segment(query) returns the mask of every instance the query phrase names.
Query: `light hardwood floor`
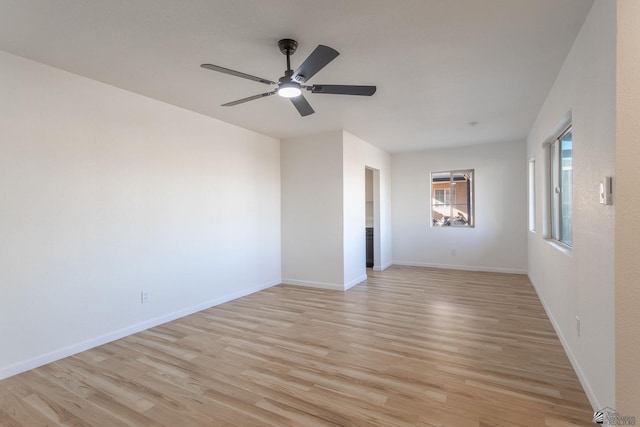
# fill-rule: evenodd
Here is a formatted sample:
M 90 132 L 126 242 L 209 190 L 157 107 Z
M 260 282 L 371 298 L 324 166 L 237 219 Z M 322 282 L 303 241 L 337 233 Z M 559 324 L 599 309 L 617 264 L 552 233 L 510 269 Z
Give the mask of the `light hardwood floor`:
M 128 337 L 1 381 L 0 386 L 0 426 L 68 425 L 73 426 L 366 426 L 460 426 L 464 427 L 593 425 L 589 403 L 527 276 L 393 266 L 383 272 L 368 271 L 369 280 L 345 292 L 280 285 Z

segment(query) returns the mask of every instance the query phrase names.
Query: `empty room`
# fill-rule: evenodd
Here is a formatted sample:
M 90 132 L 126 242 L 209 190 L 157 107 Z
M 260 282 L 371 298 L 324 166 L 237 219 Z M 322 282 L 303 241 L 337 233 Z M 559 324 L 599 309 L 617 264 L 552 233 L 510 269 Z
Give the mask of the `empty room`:
M 154 1 L 0 0 L 0 426 L 449 426 L 453 427 L 631 425 L 640 423 L 640 271 L 638 266 L 640 194 L 635 168 L 640 162 L 640 2 L 636 0 L 270 0 Z

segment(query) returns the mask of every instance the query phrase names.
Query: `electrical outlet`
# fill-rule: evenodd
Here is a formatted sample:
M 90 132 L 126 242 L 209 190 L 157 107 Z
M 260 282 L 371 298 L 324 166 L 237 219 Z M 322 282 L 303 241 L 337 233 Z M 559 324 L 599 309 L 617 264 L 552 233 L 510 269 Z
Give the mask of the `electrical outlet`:
M 451 252 L 451 256 L 456 256 L 456 249 L 452 249 Z
M 147 290 L 143 290 L 142 292 L 141 290 L 141 303 L 144 304 L 149 303 L 151 299 L 151 292 Z
M 579 317 L 577 315 L 576 317 L 576 326 L 577 336 L 580 337 L 581 335 L 581 322 Z

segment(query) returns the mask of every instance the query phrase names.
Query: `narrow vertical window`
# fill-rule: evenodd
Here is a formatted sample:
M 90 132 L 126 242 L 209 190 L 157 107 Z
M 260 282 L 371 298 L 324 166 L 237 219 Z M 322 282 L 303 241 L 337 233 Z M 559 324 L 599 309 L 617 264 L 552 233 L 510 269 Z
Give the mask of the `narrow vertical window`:
M 572 225 L 572 181 L 573 153 L 572 128 L 568 127 L 553 141 L 549 147 L 550 163 L 550 181 L 551 185 L 550 192 L 551 197 L 550 204 L 551 210 L 550 214 L 551 220 L 551 237 L 568 246 L 573 246 Z
M 473 199 L 474 191 L 474 170 L 460 170 L 458 171 L 435 172 L 431 174 L 431 212 L 432 226 L 439 227 L 445 226 L 474 227 Z
M 529 227 L 529 231 L 536 232 L 535 212 L 536 208 L 535 201 L 535 159 L 529 160 L 528 179 L 528 209 Z

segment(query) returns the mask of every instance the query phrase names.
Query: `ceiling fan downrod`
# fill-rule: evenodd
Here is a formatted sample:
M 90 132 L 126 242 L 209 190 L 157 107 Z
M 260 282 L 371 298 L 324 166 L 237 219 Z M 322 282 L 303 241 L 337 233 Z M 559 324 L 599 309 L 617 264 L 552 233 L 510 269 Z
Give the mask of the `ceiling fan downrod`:
M 291 71 L 290 60 L 290 56 L 294 54 L 298 46 L 297 40 L 289 39 L 282 39 L 278 41 L 278 46 L 281 52 L 286 55 L 287 61 L 287 71 Z

